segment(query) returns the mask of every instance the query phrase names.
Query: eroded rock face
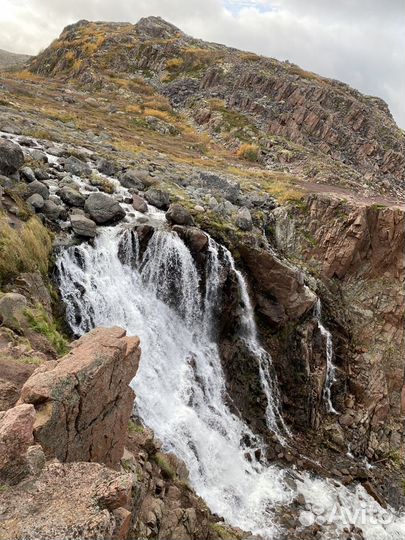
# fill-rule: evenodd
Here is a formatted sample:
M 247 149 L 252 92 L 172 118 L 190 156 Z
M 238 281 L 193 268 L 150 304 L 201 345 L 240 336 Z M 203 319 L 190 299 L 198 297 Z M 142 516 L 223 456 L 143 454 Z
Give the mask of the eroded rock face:
M 27 381 L 21 390 L 21 402 L 34 405 L 36 412 L 34 431 L 35 440 L 39 442 L 48 456 L 55 456 L 61 461 L 96 461 L 115 468 L 123 452 L 124 438 L 134 399 L 134 393 L 128 385 L 136 373 L 140 356 L 139 339 L 135 337 L 127 337 L 124 330 L 116 327 L 109 329 L 97 328 L 74 343 L 72 351 L 58 362 L 41 366 Z
M 313 307 L 317 298 L 304 283 L 304 277 L 303 273 L 282 261 L 272 253 L 243 245 L 238 246 L 242 257 L 256 286 L 255 290 L 259 291 L 259 304 L 272 322 L 277 323 L 282 319 L 296 320 Z
M 121 474 L 96 463 L 49 463 L 38 478 L 29 483 L 23 483 L 0 494 L 0 503 L 2 510 L 2 519 L 0 523 L 0 537 L 10 539 L 33 538 L 41 540 L 55 540 L 109 538 L 126 539 L 132 520 L 133 498 L 136 494 L 136 482 L 133 474 Z
M 340 384 L 334 385 L 334 394 L 344 414 L 336 428 L 341 431 L 343 440 L 349 441 L 353 450 L 376 459 L 393 452 L 403 452 L 404 438 L 403 425 L 404 409 L 401 405 L 401 395 L 405 394 L 404 371 L 404 293 L 403 289 L 405 232 L 403 209 L 342 200 L 336 197 L 321 195 L 312 195 L 307 198 L 305 210 L 296 214 L 277 212 L 275 227 L 277 246 L 287 254 L 302 259 L 313 267 L 332 294 L 327 301 L 331 319 L 328 325 L 333 334 Z M 301 349 L 298 357 L 305 358 L 311 347 L 305 346 L 305 355 Z M 290 221 L 290 227 L 284 227 L 285 217 Z M 310 369 L 312 379 L 316 372 Z

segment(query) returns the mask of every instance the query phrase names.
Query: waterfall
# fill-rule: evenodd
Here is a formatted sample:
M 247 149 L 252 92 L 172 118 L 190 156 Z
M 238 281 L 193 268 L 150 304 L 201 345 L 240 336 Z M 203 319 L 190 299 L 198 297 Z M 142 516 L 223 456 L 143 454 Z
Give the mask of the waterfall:
M 291 435 L 283 420 L 282 416 L 279 409 L 279 396 L 278 387 L 275 383 L 275 376 L 271 377 L 272 371 L 272 364 L 270 355 L 261 345 L 258 339 L 253 307 L 250 298 L 245 280 L 242 274 L 235 266 L 235 263 L 230 251 L 224 248 L 227 259 L 231 268 L 237 279 L 243 307 L 243 323 L 244 339 L 249 349 L 258 361 L 261 386 L 267 400 L 266 415 L 266 423 L 268 428 L 277 434 L 281 443 L 285 444 L 285 439 L 282 432 Z M 279 426 L 283 429 L 280 431 Z
M 333 341 L 331 333 L 325 328 L 321 321 L 322 312 L 321 311 L 321 300 L 318 298 L 314 308 L 314 317 L 316 318 L 319 331 L 324 339 L 326 344 L 325 348 L 326 368 L 325 382 L 324 385 L 323 396 L 326 403 L 328 412 L 335 414 L 339 414 L 334 407 L 332 402 L 331 395 L 332 387 L 336 379 L 336 367 L 333 362 Z
M 269 539 L 280 538 L 282 533 L 275 517 L 278 509 L 293 503 L 299 493 L 307 501 L 299 519 L 303 526 L 316 522 L 321 524 L 327 538 L 340 538 L 348 524 L 353 523 L 362 528 L 368 540 L 403 539 L 405 528 L 404 518 L 383 509 L 359 485 L 353 490 L 335 482 L 313 478 L 309 474 L 262 463 L 254 458 L 255 448 L 265 452 L 263 444 L 251 431 L 244 421 L 230 410 L 227 404 L 225 378 L 215 336 L 215 314 L 220 306 L 221 272 L 226 266 L 235 272 L 244 308 L 242 326 L 245 342 L 258 359 L 262 385 L 268 399 L 267 420 L 270 429 L 280 425 L 276 390 L 269 375 L 271 359 L 260 346 L 253 317 L 253 311 L 243 275 L 236 269 L 230 253 L 210 240 L 207 255 L 205 284 L 201 283 L 194 261 L 181 239 L 174 233 L 166 230 L 156 231 L 142 256 L 136 234 L 119 226 L 101 229 L 93 244 L 85 243 L 67 248 L 59 254 L 56 264 L 61 294 L 66 306 L 67 321 L 76 335 L 81 335 L 93 327 L 118 325 L 127 329 L 128 334 L 141 336 L 142 355 L 138 373 L 132 384 L 137 395 L 136 404 L 140 416 L 162 442 L 164 450 L 173 452 L 185 462 L 189 471 L 191 484 L 212 510 L 231 524 Z

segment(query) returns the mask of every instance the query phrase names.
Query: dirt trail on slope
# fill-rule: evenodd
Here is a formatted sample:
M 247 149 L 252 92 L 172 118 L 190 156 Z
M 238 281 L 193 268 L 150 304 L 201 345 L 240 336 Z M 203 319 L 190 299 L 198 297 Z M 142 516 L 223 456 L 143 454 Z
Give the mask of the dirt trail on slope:
M 357 193 L 347 188 L 334 185 L 307 182 L 303 181 L 298 181 L 293 183 L 293 186 L 310 193 L 321 193 L 339 196 L 359 205 L 360 206 L 367 205 L 367 206 L 375 204 L 385 206 L 391 208 L 397 208 L 405 211 L 405 201 L 391 197 L 388 197 L 372 195 L 368 196 L 363 194 Z

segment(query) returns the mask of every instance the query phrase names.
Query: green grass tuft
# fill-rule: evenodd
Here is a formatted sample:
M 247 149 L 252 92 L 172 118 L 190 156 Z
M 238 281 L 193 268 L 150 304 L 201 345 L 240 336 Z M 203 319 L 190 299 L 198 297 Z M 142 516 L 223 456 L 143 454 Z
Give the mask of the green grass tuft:
M 46 312 L 42 305 L 38 304 L 35 309 L 26 309 L 24 313 L 31 328 L 35 331 L 45 336 L 55 349 L 59 356 L 66 354 L 69 350 L 67 341 L 59 331 L 55 323 L 54 323 Z

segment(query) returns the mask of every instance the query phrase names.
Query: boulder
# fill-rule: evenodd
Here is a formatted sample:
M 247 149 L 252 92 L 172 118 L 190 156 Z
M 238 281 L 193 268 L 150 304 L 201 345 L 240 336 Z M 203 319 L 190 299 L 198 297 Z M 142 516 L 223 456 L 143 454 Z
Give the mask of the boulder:
M 19 331 L 21 330 L 21 326 L 25 321 L 24 312 L 27 307 L 27 299 L 23 295 L 13 292 L 9 292 L 0 297 L 0 323 L 4 326 Z
M 74 156 L 70 156 L 64 163 L 64 167 L 65 171 L 70 173 L 76 176 L 88 176 L 91 174 L 91 170 L 90 166 L 86 163 L 79 159 Z
M 208 236 L 202 231 L 196 227 L 188 227 L 180 225 L 174 225 L 173 229 L 181 238 L 184 242 L 194 254 L 200 253 L 206 250 L 208 246 Z
M 129 189 L 144 190 L 146 185 L 143 180 L 146 175 L 145 171 L 139 171 L 132 169 L 128 169 L 128 170 L 120 174 L 119 179 L 121 185 Z
M 48 161 L 47 155 L 43 152 L 41 150 L 35 149 L 30 152 L 30 157 L 35 161 L 37 161 L 43 163 L 47 163 Z
M 29 199 L 33 194 L 39 194 L 45 200 L 49 198 L 49 189 L 46 185 L 39 181 L 37 180 L 33 180 L 35 181 L 30 182 L 27 187 L 26 195 Z
M 255 283 L 254 289 L 260 300 L 259 305 L 264 305 L 266 298 L 272 302 L 271 312 L 275 314 L 276 319 L 272 322 L 280 323 L 280 315 L 283 319 L 285 314 L 291 320 L 295 320 L 314 307 L 316 300 L 316 295 L 311 292 L 309 288 L 305 286 L 302 273 L 298 270 L 287 263 L 281 260 L 272 253 L 268 251 L 251 247 L 241 243 L 238 247 L 243 261 L 247 268 L 251 277 Z
M 4 411 L 14 406 L 19 398 L 21 389 L 26 380 L 31 376 L 36 366 L 31 364 L 20 362 L 13 357 L 8 357 L 2 354 L 0 356 L 0 411 Z
M 85 203 L 86 197 L 82 194 L 76 189 L 72 187 L 65 186 L 57 193 L 60 197 L 63 202 L 69 206 L 83 208 Z
M 33 443 L 33 430 L 35 415 L 35 410 L 33 406 L 28 404 L 22 404 L 0 413 L 0 484 L 7 484 L 12 485 L 17 483 L 30 473 L 30 469 L 26 454 L 28 449 Z
M 0 506 L 2 510 L 2 519 L 0 523 L 0 538 L 15 540 L 25 538 L 41 540 L 64 540 L 78 538 L 83 540 L 104 539 L 127 539 L 131 522 L 133 501 L 132 494 L 139 496 L 135 475 L 117 472 L 97 463 L 73 463 L 69 464 L 56 462 L 47 465 L 37 477 L 28 482 L 24 482 L 17 486 L 8 488 L 4 493 L 0 493 Z
M 56 220 L 60 218 L 63 211 L 64 210 L 62 206 L 57 204 L 53 201 L 49 200 L 45 200 L 44 205 L 42 209 L 42 213 L 52 220 Z
M 81 215 L 77 214 L 70 215 L 70 220 L 72 228 L 75 234 L 79 236 L 91 238 L 95 237 L 96 233 L 96 223 L 92 220 Z
M 188 210 L 179 204 L 171 204 L 168 210 L 165 215 L 168 222 L 173 224 L 193 226 L 194 224 L 194 220 Z
M 108 176 L 113 176 L 117 171 L 117 167 L 115 163 L 104 158 L 101 158 L 97 163 L 96 167 L 99 172 Z
M 96 461 L 116 468 L 123 453 L 126 432 L 134 401 L 134 394 L 129 385 L 136 373 L 140 357 L 139 338 L 126 336 L 125 331 L 117 327 L 112 328 L 97 328 L 75 342 L 70 353 L 64 357 L 55 365 L 44 364 L 27 380 L 21 391 L 21 402 L 34 405 L 37 412 L 37 418 L 34 428 L 34 439 L 41 445 L 48 456 L 53 456 L 64 462 L 77 461 Z
M 0 139 L 0 174 L 6 175 L 14 174 L 24 163 L 24 155 L 22 150 L 20 146 L 12 142 L 6 140 Z
M 30 167 L 26 166 L 25 166 L 21 168 L 19 172 L 21 177 L 27 182 L 31 182 L 35 181 L 36 178 L 34 173 L 32 169 Z
M 142 213 L 146 213 L 148 211 L 148 207 L 146 202 L 143 198 L 136 194 L 133 194 L 132 199 L 132 205 L 135 210 Z
M 125 215 L 125 211 L 117 201 L 112 197 L 104 193 L 97 192 L 89 195 L 85 203 L 85 210 L 97 224 L 102 224 L 121 220 Z
M 29 197 L 26 201 L 29 205 L 31 205 L 34 210 L 39 211 L 43 208 L 44 204 L 44 200 L 42 196 L 39 193 L 35 193 Z
M 251 214 L 247 207 L 243 207 L 239 209 L 236 219 L 236 224 L 238 228 L 244 231 L 251 231 L 253 227 L 253 224 Z
M 167 210 L 170 204 L 170 200 L 169 193 L 155 188 L 151 188 L 145 193 L 145 197 L 148 203 L 160 209 Z

